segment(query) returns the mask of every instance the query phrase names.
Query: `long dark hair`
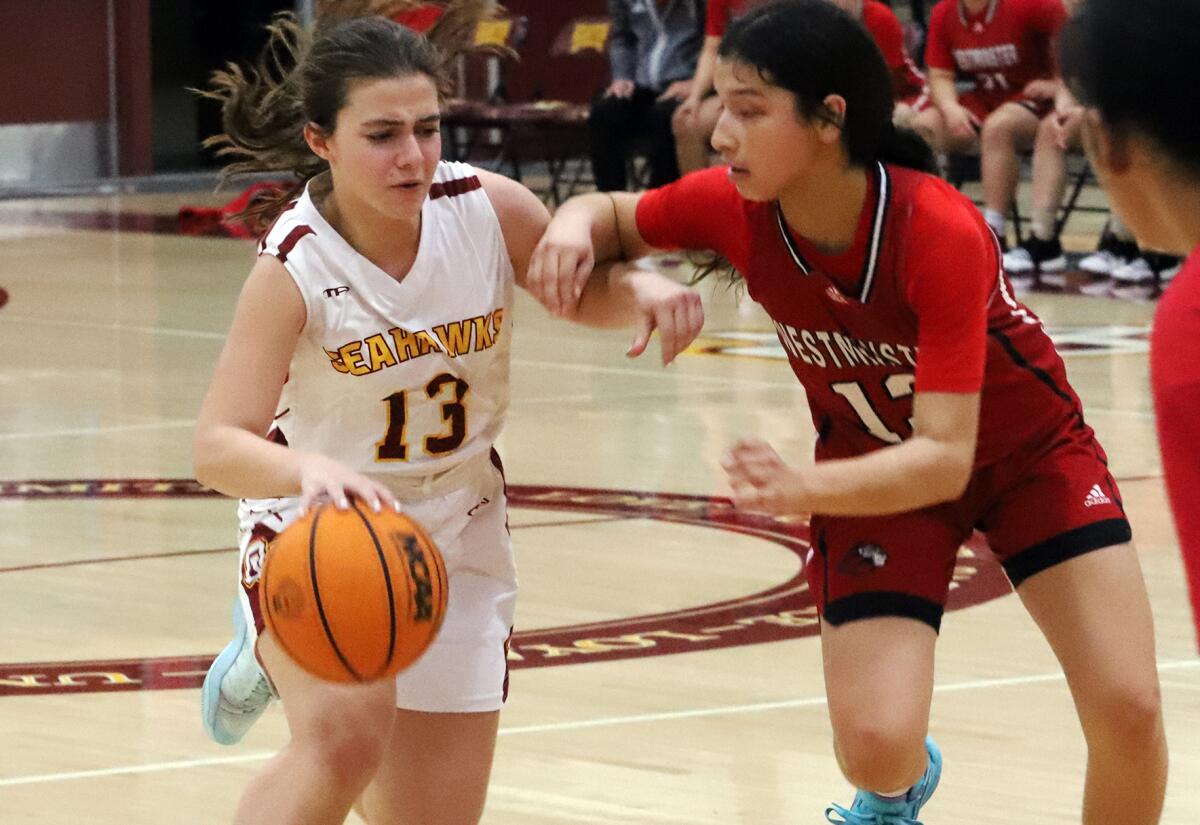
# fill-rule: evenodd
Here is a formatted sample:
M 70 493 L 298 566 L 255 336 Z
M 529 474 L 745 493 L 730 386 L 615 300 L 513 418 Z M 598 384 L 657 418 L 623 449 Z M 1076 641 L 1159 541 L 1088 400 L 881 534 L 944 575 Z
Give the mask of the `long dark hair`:
M 852 166 L 864 167 L 877 160 L 930 172 L 936 167 L 930 147 L 912 130 L 895 128 L 892 121 L 895 104 L 892 75 L 876 43 L 860 21 L 827 0 L 777 0 L 754 9 L 730 24 L 720 44 L 718 54 L 754 67 L 766 83 L 786 89 L 794 95 L 798 112 L 805 119 L 823 119 L 838 122 L 822 101 L 833 93 L 846 99 L 845 119 L 840 123 L 843 143 Z
M 276 16 L 268 27 L 268 41 L 254 65 L 245 68 L 232 63 L 212 75 L 209 88 L 198 93 L 221 104 L 224 133 L 205 139 L 204 146 L 231 160 L 222 170 L 222 180 L 243 173 L 280 172 L 292 175 L 296 183 L 278 196 L 260 199 L 237 217 L 260 228 L 269 223 L 309 180 L 327 169 L 329 164 L 311 152 L 302 134 L 309 122 L 332 135 L 352 81 L 426 75 L 442 95 L 448 92 L 449 62 L 468 45 L 476 22 L 496 10 L 493 0 L 458 0 L 450 5 L 426 38 L 382 16 L 357 16 L 386 6 L 389 13 L 416 3 L 388 2 L 325 2 L 314 31 L 307 31 L 289 12 Z
M 1107 125 L 1114 130 L 1135 132 L 1151 138 L 1180 168 L 1200 181 L 1200 118 L 1197 114 L 1196 84 L 1200 74 L 1200 4 L 1192 0 L 1141 0 L 1133 5 L 1124 0 L 1086 0 L 1077 14 L 1066 23 L 1060 38 L 1060 63 L 1063 77 L 1080 102 L 1098 110 Z

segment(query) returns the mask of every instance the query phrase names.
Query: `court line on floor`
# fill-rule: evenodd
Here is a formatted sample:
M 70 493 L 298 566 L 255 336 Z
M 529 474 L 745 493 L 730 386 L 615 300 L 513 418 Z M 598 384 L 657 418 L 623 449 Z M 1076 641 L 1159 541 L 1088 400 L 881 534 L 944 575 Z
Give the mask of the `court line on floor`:
M 579 730 L 639 723 L 713 717 L 778 710 L 825 706 L 826 700 L 824 696 L 799 699 L 610 717 L 504 728 L 499 731 L 500 736 Z M 79 771 L 0 778 L 0 787 L 35 784 L 122 775 L 160 772 L 201 767 L 228 765 L 267 760 L 276 754 L 272 751 L 243 754 Z M 934 693 L 949 693 L 991 688 L 1030 685 L 1064 681 L 1063 673 L 1050 673 L 976 680 L 934 686 Z M 1159 672 L 1188 669 L 1200 667 L 1200 658 L 1159 662 Z
M 512 365 L 596 373 L 655 378 L 665 376 L 674 377 L 693 382 L 771 388 L 783 388 L 800 386 L 789 376 L 784 380 L 774 381 L 731 376 L 694 375 L 683 370 L 666 370 L 657 371 L 625 367 L 606 367 L 600 365 L 513 358 Z M 6 315 L 4 320 L 20 323 L 137 333 L 223 341 L 228 333 L 191 330 L 175 328 L 142 326 L 76 321 L 20 315 Z M 1142 411 L 1104 410 L 1097 408 L 1086 411 L 1101 413 L 1152 417 L 1152 413 Z M 653 345 L 645 357 L 654 358 Z
M 0 441 L 96 435 L 184 427 L 191 427 L 195 425 L 195 419 L 172 419 L 163 421 L 135 424 L 53 430 L 38 432 L 8 433 L 0 434 Z
M 105 323 L 67 320 L 55 318 L 40 318 L 35 316 L 6 314 L 4 318 L 5 322 L 32 324 L 41 324 L 56 328 L 64 327 L 119 332 L 128 332 L 175 337 L 196 338 L 210 340 L 224 341 L 227 336 L 227 332 L 212 332 L 163 327 L 126 325 L 115 323 Z
M 231 553 L 237 552 L 238 548 L 234 547 L 199 549 L 143 554 L 98 557 L 4 567 L 0 567 L 0 574 L 113 563 L 128 562 Z M 520 530 L 583 525 L 633 520 L 639 517 L 632 515 L 612 515 L 578 519 L 562 519 L 550 521 L 511 524 L 511 530 Z

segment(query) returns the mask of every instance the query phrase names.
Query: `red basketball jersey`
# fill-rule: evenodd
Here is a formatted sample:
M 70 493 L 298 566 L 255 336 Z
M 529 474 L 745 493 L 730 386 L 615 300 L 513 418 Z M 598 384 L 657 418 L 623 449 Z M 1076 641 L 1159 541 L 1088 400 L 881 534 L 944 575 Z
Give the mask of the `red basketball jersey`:
M 706 11 L 705 35 L 709 37 L 721 37 L 731 21 L 746 13 L 755 7 L 768 1 L 766 0 L 708 0 Z
M 925 78 L 910 58 L 904 39 L 903 29 L 894 12 L 885 4 L 876 0 L 864 0 L 862 22 L 874 39 L 892 73 L 895 96 L 898 100 L 905 101 L 920 95 L 924 86 Z
M 926 58 L 928 67 L 954 71 L 961 77 L 972 79 L 977 83 L 975 93 L 991 111 L 1010 100 L 1022 97 L 1023 88 L 1032 80 L 1052 77 L 1055 72 L 1052 43 L 1066 18 L 1066 11 L 1062 0 L 992 0 L 978 13 L 970 14 L 961 0 L 941 0 L 931 13 Z
M 913 392 L 982 392 L 981 414 L 976 463 L 979 467 L 1019 455 L 1036 455 L 1073 430 L 1091 436 L 1060 359 L 1037 317 L 1014 298 L 1001 269 L 997 244 L 974 205 L 938 177 L 879 163 L 869 173 L 869 193 L 854 242 L 842 255 L 826 256 L 788 228 L 778 204 L 743 200 L 722 167 L 699 171 L 641 197 L 637 212 L 638 229 L 648 243 L 660 248 L 712 249 L 729 259 L 743 276 L 750 294 L 770 314 L 794 372 L 804 386 L 818 436 L 817 458 L 835 458 L 862 454 L 912 436 Z
M 1200 639 L 1200 458 L 1200 361 L 1200 248 L 1196 248 L 1161 299 L 1154 317 L 1151 345 L 1151 375 L 1164 479 L 1172 509 L 1189 582 L 1197 634 Z

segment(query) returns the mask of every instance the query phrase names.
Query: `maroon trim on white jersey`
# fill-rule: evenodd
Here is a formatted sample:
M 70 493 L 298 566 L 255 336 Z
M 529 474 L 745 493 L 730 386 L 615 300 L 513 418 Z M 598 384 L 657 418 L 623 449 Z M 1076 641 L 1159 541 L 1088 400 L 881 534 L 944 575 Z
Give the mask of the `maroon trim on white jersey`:
M 311 234 L 315 236 L 315 232 L 309 225 L 300 225 L 293 228 L 279 245 L 276 256 L 281 263 L 286 262 L 288 256 L 300 239 L 307 235 Z
M 266 241 L 274 227 L 286 212 L 297 206 L 299 200 L 293 200 L 288 203 L 272 221 L 266 230 L 260 237 L 258 245 L 258 254 L 262 255 L 266 247 Z
M 431 185 L 429 192 L 429 198 L 433 200 L 443 197 L 455 197 L 481 188 L 482 184 L 477 176 L 473 175 L 469 177 L 454 179 L 444 182 L 436 182 Z
M 983 22 L 985 26 L 991 24 L 995 16 L 1000 0 L 990 0 L 984 18 Z M 964 28 L 968 27 L 967 12 L 963 0 L 957 0 L 957 9 L 960 20 Z

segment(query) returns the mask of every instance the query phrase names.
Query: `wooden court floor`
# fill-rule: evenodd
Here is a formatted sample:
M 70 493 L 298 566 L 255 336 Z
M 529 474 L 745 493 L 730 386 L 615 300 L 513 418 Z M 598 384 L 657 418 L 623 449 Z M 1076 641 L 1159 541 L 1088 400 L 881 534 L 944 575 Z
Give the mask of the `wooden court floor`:
M 804 524 L 732 520 L 721 501 L 720 455 L 736 437 L 758 433 L 797 458 L 813 444 L 805 403 L 763 314 L 728 290 L 705 287 L 706 336 L 671 368 L 624 357 L 625 335 L 584 331 L 551 319 L 523 295 L 516 308 L 512 410 L 500 447 L 513 485 L 512 523 L 523 577 L 512 683 L 485 822 L 491 825 L 700 825 L 817 823 L 826 804 L 852 796 L 832 760 L 811 598 L 803 584 Z M 169 215 L 208 196 L 155 196 L 0 202 L 0 621 L 0 824 L 154 825 L 227 822 L 245 781 L 287 737 L 282 713 L 274 707 L 240 746 L 225 749 L 207 740 L 198 720 L 199 675 L 226 640 L 235 573 L 233 506 L 190 483 L 189 438 L 197 409 L 253 251 L 246 241 L 176 236 Z M 1084 746 L 1056 662 L 981 546 L 964 547 L 939 651 L 932 729 L 947 757 L 942 787 L 924 813 L 927 825 L 1077 822 Z M 1164 823 L 1195 825 L 1200 767 L 1200 667 L 1187 618 L 1181 569 L 1165 509 L 1147 388 L 1145 340 L 1152 304 L 1038 294 L 1028 299 L 1067 354 L 1069 373 L 1120 477 L 1154 602 L 1173 771 Z

